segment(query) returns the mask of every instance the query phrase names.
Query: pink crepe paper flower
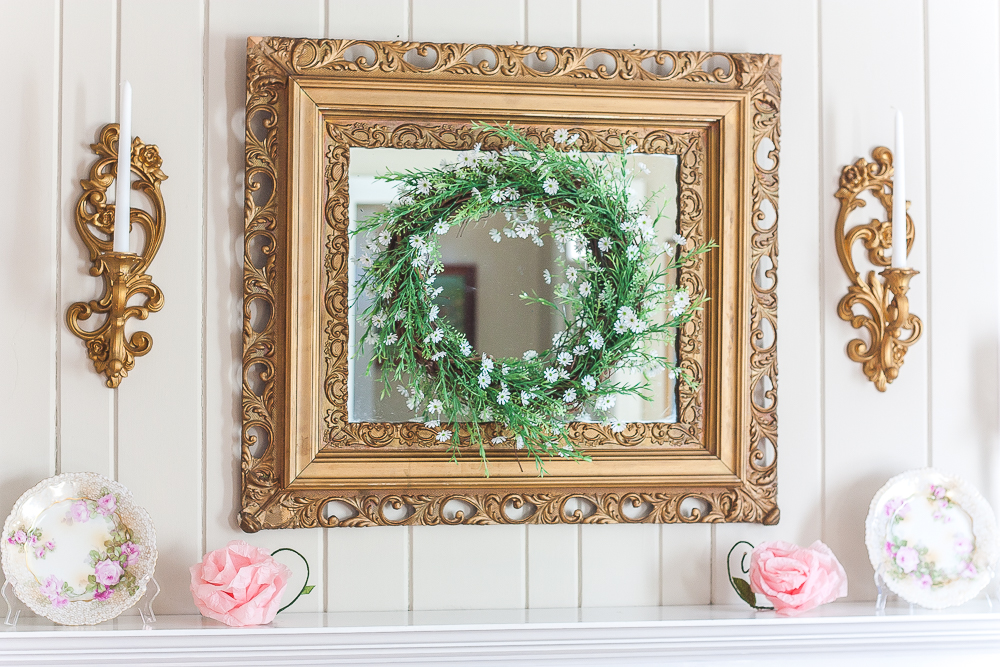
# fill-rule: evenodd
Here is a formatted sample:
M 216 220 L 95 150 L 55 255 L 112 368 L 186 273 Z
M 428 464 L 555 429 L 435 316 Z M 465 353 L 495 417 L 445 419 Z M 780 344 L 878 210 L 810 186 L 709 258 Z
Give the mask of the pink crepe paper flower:
M 113 513 L 116 509 L 116 501 L 114 496 L 110 493 L 98 499 L 97 504 L 98 511 L 104 516 L 107 516 Z
M 803 612 L 847 595 L 847 580 L 845 571 L 831 550 L 818 540 L 806 549 L 790 543 L 780 541 L 766 542 L 757 546 L 751 553 L 749 575 L 752 591 L 764 595 L 772 604 L 779 615 L 791 615 Z
M 106 559 L 97 563 L 95 567 L 95 574 L 97 582 L 105 586 L 114 586 L 119 582 L 124 571 L 118 561 Z
M 270 623 L 274 618 L 281 604 L 281 600 L 291 574 L 288 568 L 274 559 L 266 552 L 243 541 L 233 540 L 225 548 L 206 553 L 202 562 L 191 567 L 191 591 L 196 605 L 202 614 L 231 626 L 244 626 Z

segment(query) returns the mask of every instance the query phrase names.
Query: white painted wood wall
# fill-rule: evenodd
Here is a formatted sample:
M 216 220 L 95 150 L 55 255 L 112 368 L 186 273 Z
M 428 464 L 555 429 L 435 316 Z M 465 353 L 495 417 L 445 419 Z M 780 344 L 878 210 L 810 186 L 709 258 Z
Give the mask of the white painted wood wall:
M 995 502 L 1000 498 L 1000 457 L 997 452 L 998 178 L 1000 174 L 1000 15 L 991 0 L 327 0 L 0 0 L 0 42 L 7 45 L 6 101 L 0 107 L 0 202 L 0 514 L 36 480 L 58 472 L 93 469 L 127 484 L 157 522 L 163 612 L 191 613 L 187 567 L 208 550 L 240 537 L 265 547 L 293 546 L 309 556 L 319 587 L 295 609 L 333 611 L 723 603 L 735 600 L 724 578 L 724 554 L 737 539 L 825 540 L 846 564 L 853 600 L 873 597 L 862 524 L 870 497 L 890 475 L 929 464 L 964 475 Z M 243 130 L 245 39 L 248 34 L 767 52 L 783 54 L 779 293 L 780 404 L 779 475 L 780 525 L 420 527 L 242 533 L 237 529 Z M 165 293 L 167 305 L 144 324 L 156 343 L 117 392 L 105 389 L 63 321 L 67 305 L 99 294 L 73 224 L 73 211 L 98 127 L 115 120 L 118 76 L 130 78 L 135 91 L 134 130 L 144 141 L 158 144 L 165 161 L 166 239 L 150 271 Z M 907 115 L 908 186 L 917 233 L 911 263 L 921 271 L 911 290 L 912 310 L 925 321 L 926 335 L 909 353 L 900 378 L 885 394 L 879 394 L 843 352 L 853 332 L 834 309 L 847 284 L 831 243 L 840 168 L 892 139 L 892 105 Z

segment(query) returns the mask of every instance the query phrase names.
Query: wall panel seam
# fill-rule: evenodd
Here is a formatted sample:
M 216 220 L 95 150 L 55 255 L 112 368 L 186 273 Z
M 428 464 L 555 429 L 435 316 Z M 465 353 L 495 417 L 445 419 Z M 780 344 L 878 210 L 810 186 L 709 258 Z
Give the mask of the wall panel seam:
M 208 106 L 209 48 L 209 29 L 210 21 L 209 0 L 202 0 L 203 38 L 202 93 L 203 97 L 202 142 L 202 245 L 201 279 L 202 285 L 201 359 L 202 388 L 201 401 L 202 414 L 201 473 L 201 553 L 208 552 L 207 543 L 208 522 L 207 513 L 207 467 L 208 431 L 207 427 L 208 411 L 207 400 L 208 382 L 207 355 L 208 341 L 208 247 L 209 241 L 208 228 L 209 204 L 208 145 L 210 130 L 209 123 L 210 115 Z
M 111 427 L 112 440 L 110 469 L 114 480 L 118 482 L 119 476 L 119 411 L 120 387 L 115 387 L 113 391 L 113 405 L 111 413 Z M 114 91 L 115 107 L 120 110 L 120 103 L 122 72 L 121 68 L 122 56 L 122 36 L 121 32 L 122 20 L 122 0 L 116 0 L 116 15 L 115 38 L 116 42 L 115 53 L 115 69 L 116 73 Z
M 827 491 L 826 448 L 826 354 L 827 346 L 826 335 L 825 270 L 828 244 L 824 201 L 825 185 L 825 153 L 823 77 L 823 33 L 822 29 L 823 5 L 822 0 L 814 0 L 816 9 L 817 91 L 817 145 L 819 161 L 818 176 L 819 182 L 818 197 L 819 251 L 818 273 L 819 333 L 820 352 L 819 359 L 819 377 L 820 477 L 819 501 L 820 509 L 820 537 L 824 542 L 828 539 L 826 528 L 826 497 Z
M 933 250 L 931 220 L 932 185 L 931 134 L 930 82 L 928 0 L 924 0 L 922 4 L 924 67 L 924 100 L 925 176 L 925 202 L 924 221 L 926 244 L 926 259 L 925 278 L 927 286 L 926 295 L 926 322 L 932 323 L 933 291 L 930 280 L 931 270 L 933 266 L 932 257 Z M 926 466 L 933 466 L 933 445 L 934 441 L 933 420 L 933 386 L 934 366 L 933 361 L 934 339 L 932 326 L 926 326 L 925 330 L 927 350 L 927 378 L 926 382 L 927 422 Z
M 55 243 L 55 259 L 53 263 L 55 274 L 55 325 L 54 329 L 55 361 L 53 383 L 54 412 L 53 427 L 53 456 L 52 474 L 60 474 L 62 466 L 61 409 L 61 358 L 62 354 L 61 337 L 62 282 L 61 277 L 62 242 L 62 220 L 63 190 L 61 178 L 64 158 L 62 142 L 63 138 L 63 121 L 64 51 L 63 40 L 65 0 L 59 0 L 56 30 L 58 66 L 56 89 L 56 107 L 54 117 L 56 140 L 56 174 L 54 180 L 56 190 L 54 223 Z

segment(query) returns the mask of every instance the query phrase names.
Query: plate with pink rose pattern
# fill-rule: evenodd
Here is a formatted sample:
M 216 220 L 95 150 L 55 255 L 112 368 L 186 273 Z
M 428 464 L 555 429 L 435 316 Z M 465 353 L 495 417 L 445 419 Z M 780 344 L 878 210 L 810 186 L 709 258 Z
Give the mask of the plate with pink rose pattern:
M 66 473 L 42 481 L 19 498 L 4 525 L 0 543 L 3 572 L 18 598 L 36 613 L 60 624 L 87 625 L 99 623 L 116 617 L 136 603 L 143 596 L 156 564 L 155 532 L 148 513 L 137 505 L 127 487 L 95 473 Z
M 990 582 L 998 555 L 997 530 L 993 511 L 977 490 L 957 477 L 928 468 L 906 472 L 889 480 L 872 500 L 866 523 L 866 543 L 872 565 L 892 591 L 907 601 L 927 608 L 938 609 L 961 604 L 975 597 Z

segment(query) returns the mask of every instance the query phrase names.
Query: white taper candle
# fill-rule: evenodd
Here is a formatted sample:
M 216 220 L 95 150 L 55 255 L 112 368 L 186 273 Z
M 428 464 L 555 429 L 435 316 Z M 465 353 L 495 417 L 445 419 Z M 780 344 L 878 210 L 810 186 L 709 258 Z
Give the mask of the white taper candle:
M 132 90 L 129 81 L 122 81 L 120 88 L 119 132 L 116 192 L 115 219 L 113 238 L 113 252 L 129 253 L 131 158 L 131 142 L 132 138 L 131 123 Z
M 892 210 L 892 256 L 891 267 L 896 268 L 907 268 L 906 219 L 905 170 L 903 119 L 901 111 L 897 109 L 895 116 L 895 143 L 893 160 L 894 168 Z

